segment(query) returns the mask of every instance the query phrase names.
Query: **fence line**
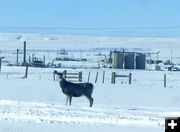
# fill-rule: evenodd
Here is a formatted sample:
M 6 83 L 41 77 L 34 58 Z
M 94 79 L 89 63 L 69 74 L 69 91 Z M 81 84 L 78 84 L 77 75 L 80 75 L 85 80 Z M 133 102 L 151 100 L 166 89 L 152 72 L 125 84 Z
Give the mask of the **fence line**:
M 164 87 L 166 87 L 166 82 L 167 78 L 166 80 L 166 74 L 164 74 Z
M 88 73 L 88 78 L 87 82 L 89 83 L 91 72 Z
M 26 67 L 25 74 L 23 78 L 23 79 L 26 78 L 27 78 L 28 74 L 28 63 L 26 63 Z
M 63 74 L 65 78 L 66 79 L 67 79 L 72 82 L 82 82 L 82 71 L 77 73 L 69 73 L 66 71 L 64 72 L 63 73 Z M 78 79 L 76 80 L 69 80 L 71 79 Z
M 103 76 L 102 83 L 104 84 L 105 75 L 105 71 L 103 71 Z
M 114 72 L 112 72 L 111 84 L 115 84 L 116 82 L 116 78 L 118 77 L 129 78 L 129 84 L 131 84 L 132 77 L 132 73 L 129 73 L 129 75 L 118 75 Z
M 96 74 L 95 83 L 97 83 L 98 77 L 98 71 Z

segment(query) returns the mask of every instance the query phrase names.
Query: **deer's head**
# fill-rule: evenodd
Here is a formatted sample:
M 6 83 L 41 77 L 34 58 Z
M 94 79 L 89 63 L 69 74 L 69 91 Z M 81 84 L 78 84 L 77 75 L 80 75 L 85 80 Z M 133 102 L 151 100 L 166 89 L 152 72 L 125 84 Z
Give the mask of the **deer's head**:
M 58 76 L 58 77 L 60 80 L 60 82 L 63 78 L 63 73 L 57 72 L 55 69 L 53 73 Z

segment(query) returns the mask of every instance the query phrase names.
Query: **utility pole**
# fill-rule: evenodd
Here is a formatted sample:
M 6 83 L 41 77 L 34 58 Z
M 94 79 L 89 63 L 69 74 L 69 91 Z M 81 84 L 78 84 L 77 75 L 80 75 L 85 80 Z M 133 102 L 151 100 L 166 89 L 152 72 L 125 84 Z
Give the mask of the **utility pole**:
M 81 48 L 80 55 L 80 59 L 82 62 L 82 50 Z
M 1 68 L 2 62 L 2 58 L 0 56 L 0 71 L 1 73 Z
M 171 65 L 173 62 L 173 52 L 171 48 Z
M 24 41 L 24 55 L 23 62 L 23 66 L 26 66 L 26 41 Z
M 17 60 L 16 64 L 18 67 L 18 63 L 19 53 L 19 49 L 17 49 L 17 57 L 16 61 Z

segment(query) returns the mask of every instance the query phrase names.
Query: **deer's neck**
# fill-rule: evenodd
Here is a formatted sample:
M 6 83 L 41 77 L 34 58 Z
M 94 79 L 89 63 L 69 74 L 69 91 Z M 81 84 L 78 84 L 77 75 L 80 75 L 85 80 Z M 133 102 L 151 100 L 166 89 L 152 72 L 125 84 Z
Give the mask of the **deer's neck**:
M 63 79 L 59 81 L 59 83 L 61 87 L 61 88 L 65 88 L 66 84 L 66 80 L 64 79 Z

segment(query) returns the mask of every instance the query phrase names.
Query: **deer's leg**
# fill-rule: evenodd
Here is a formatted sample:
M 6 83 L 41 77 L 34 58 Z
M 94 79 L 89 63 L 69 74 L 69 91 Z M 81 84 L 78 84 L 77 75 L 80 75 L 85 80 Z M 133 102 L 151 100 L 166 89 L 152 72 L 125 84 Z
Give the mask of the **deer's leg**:
M 72 96 L 69 96 L 69 104 L 71 107 L 72 97 Z
M 90 103 L 89 107 L 92 107 L 93 103 L 93 98 L 90 96 L 86 96 L 88 99 Z
M 66 106 L 68 104 L 69 96 L 67 96 L 66 99 Z

